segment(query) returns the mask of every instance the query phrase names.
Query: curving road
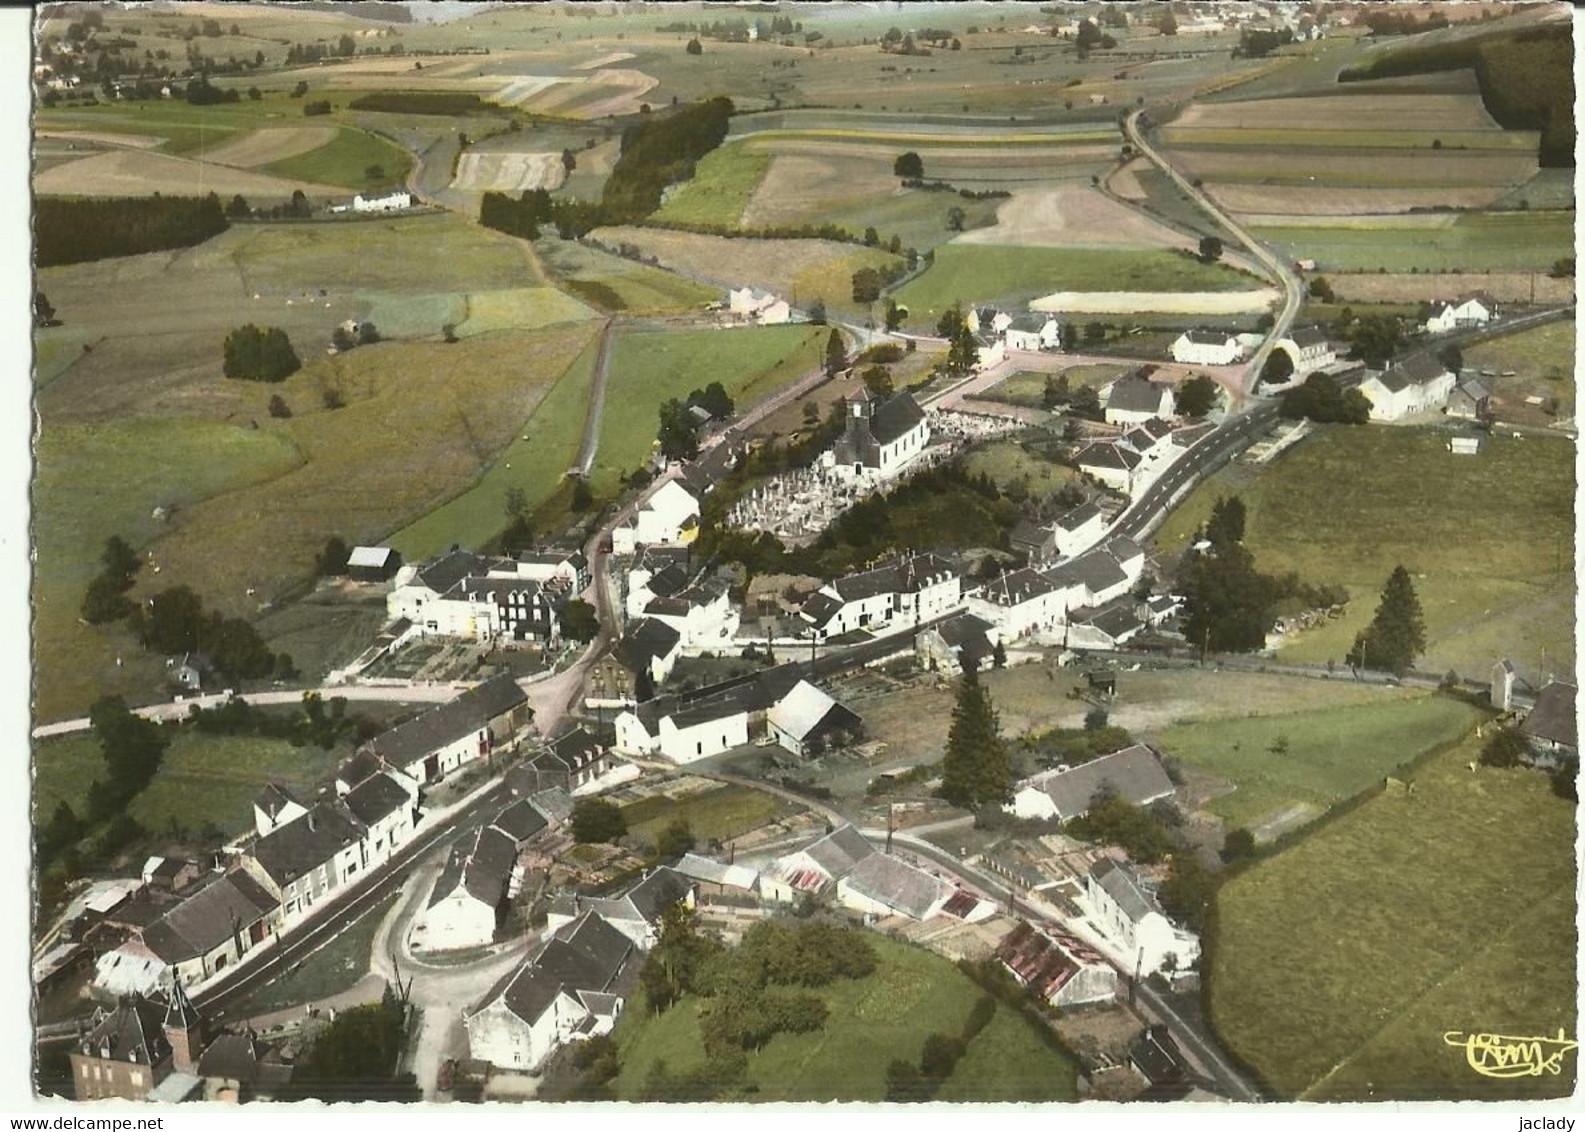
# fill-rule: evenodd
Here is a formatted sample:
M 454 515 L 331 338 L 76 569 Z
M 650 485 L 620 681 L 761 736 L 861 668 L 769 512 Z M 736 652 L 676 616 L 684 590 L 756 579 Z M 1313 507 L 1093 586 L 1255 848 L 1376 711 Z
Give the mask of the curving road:
M 1283 306 L 1266 338 L 1250 359 L 1245 369 L 1245 395 L 1252 395 L 1262 367 L 1275 343 L 1288 333 L 1304 297 L 1304 284 L 1292 265 L 1253 236 L 1212 201 L 1210 197 L 1182 176 L 1146 138 L 1138 120 L 1146 111 L 1137 108 L 1125 118 L 1125 132 L 1136 150 L 1159 168 L 1204 211 L 1224 226 L 1273 276 L 1282 286 L 1284 294 Z

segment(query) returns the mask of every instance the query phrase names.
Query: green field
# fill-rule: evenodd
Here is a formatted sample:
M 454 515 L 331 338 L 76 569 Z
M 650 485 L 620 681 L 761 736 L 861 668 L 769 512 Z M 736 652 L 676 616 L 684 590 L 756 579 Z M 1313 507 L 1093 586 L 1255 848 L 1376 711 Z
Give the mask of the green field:
M 625 805 L 622 810 L 630 833 L 652 840 L 671 823 L 679 819 L 687 821 L 697 841 L 702 844 L 712 840 L 727 841 L 794 812 L 793 805 L 773 795 L 743 787 L 729 785 L 675 798 L 659 794 Z
M 816 350 L 826 341 L 823 329 L 799 324 L 782 326 L 672 331 L 620 331 L 612 347 L 613 352 L 596 459 L 590 477 L 597 496 L 614 492 L 620 474 L 642 465 L 655 444 L 660 404 L 671 398 L 686 398 L 690 392 L 719 380 L 741 411 L 813 369 L 821 359 Z
M 1220 496 L 1239 493 L 1248 510 L 1246 542 L 1264 573 L 1295 571 L 1307 581 L 1345 584 L 1352 598 L 1343 616 L 1284 641 L 1278 656 L 1299 661 L 1342 661 L 1357 631 L 1369 623 L 1386 576 L 1400 563 L 1410 571 L 1424 610 L 1429 648 L 1416 667 L 1436 674 L 1451 669 L 1481 679 L 1498 659 L 1510 656 L 1528 676 L 1572 669 L 1574 650 L 1569 549 L 1573 544 L 1574 450 L 1568 439 L 1554 437 L 1494 437 L 1477 457 L 1452 456 L 1443 435 L 1429 430 L 1369 426 L 1324 428 L 1253 475 L 1226 469 L 1196 489 L 1163 525 L 1156 542 L 1167 553 L 1180 549 Z M 1496 484 L 1502 484 L 1500 500 L 1490 507 L 1481 503 Z
M 917 1061 L 925 1038 L 935 1030 L 958 1034 L 981 990 L 947 960 L 875 934 L 869 938 L 881 963 L 875 973 L 861 980 L 843 980 L 813 991 L 827 1003 L 830 1016 L 823 1030 L 808 1034 L 778 1034 L 762 1049 L 749 1053 L 747 1075 L 755 1102 L 883 1101 L 885 1066 L 896 1057 Z M 1042 1043 L 1028 1028 L 1033 1025 L 1002 1006 L 991 1023 L 974 1041 L 943 1089 L 943 1100 L 1076 1100 L 1075 1065 Z M 619 1101 L 638 1097 L 653 1064 L 663 1059 L 674 1074 L 690 1071 L 704 1062 L 698 1012 L 701 1000 L 689 996 L 656 1018 L 638 996 L 619 1022 L 615 1034 L 622 1070 L 614 1085 Z
M 455 327 L 457 335 L 464 336 L 513 329 L 532 330 L 560 323 L 578 321 L 594 317 L 594 311 L 557 287 L 543 286 L 471 293 L 466 296 L 466 318 Z
M 719 290 L 695 282 L 680 275 L 618 256 L 572 241 L 566 241 L 547 236 L 536 244 L 536 250 L 547 272 L 563 286 L 591 304 L 607 311 L 640 314 L 656 314 L 692 311 L 720 298 Z
M 1078 478 L 1078 472 L 1074 469 L 1028 452 L 1016 442 L 1002 441 L 972 451 L 963 464 L 971 475 L 989 475 L 1001 490 L 1015 500 L 1043 501 L 1055 495 L 1065 486 Z
M 1438 695 L 1383 691 L 1378 702 L 1343 709 L 1327 708 L 1190 723 L 1171 727 L 1158 737 L 1163 752 L 1233 783 L 1236 788 L 1207 807 L 1232 827 L 1253 828 L 1299 806 L 1310 818 L 1378 782 L 1385 775 L 1434 746 L 1454 739 L 1474 725 L 1480 714 L 1467 704 Z M 1287 742 L 1286 754 L 1270 750 L 1280 739 Z
M 267 165 L 268 171 L 286 177 L 371 192 L 387 191 L 403 185 L 413 165 L 412 155 L 405 149 L 378 135 L 356 128 L 342 127 L 333 140 L 317 149 Z M 381 175 L 372 178 L 368 172 L 376 165 Z
M 1558 416 L 1565 419 L 1574 416 L 1575 390 L 1573 375 L 1576 334 L 1572 320 L 1561 320 L 1516 333 L 1488 339 L 1468 347 L 1463 352 L 1465 365 L 1500 372 L 1514 371 L 1513 378 L 1499 378 L 1495 384 L 1501 400 L 1512 401 L 1531 395 L 1557 397 L 1559 402 Z
M 1499 1080 L 1477 1075 L 1444 1039 L 1445 1031 L 1533 1036 L 1576 1034 L 1574 807 L 1552 794 L 1545 776 L 1529 770 L 1468 769 L 1480 744 L 1473 740 L 1427 761 L 1413 776 L 1414 792 L 1384 792 L 1231 880 L 1219 894 L 1216 933 L 1209 946 L 1209 1016 L 1224 1042 L 1282 1097 L 1313 1101 L 1534 1099 L 1570 1095 L 1576 1076 L 1576 1054 L 1566 1055 L 1563 1073 Z
M 670 190 L 667 200 L 653 216 L 656 221 L 667 222 L 736 226 L 750 198 L 763 178 L 771 160 L 769 155 L 751 150 L 741 145 L 723 145 L 710 152 L 699 162 L 692 178 Z
M 155 836 L 167 835 L 173 819 L 192 834 L 212 823 L 231 837 L 253 827 L 252 800 L 267 782 L 276 781 L 307 795 L 347 752 L 344 747 L 325 751 L 314 745 L 297 748 L 286 741 L 249 736 L 206 735 L 185 729 L 175 735 L 152 782 L 128 806 L 129 813 Z M 84 813 L 88 786 L 105 772 L 97 739 L 89 732 L 43 741 L 35 746 L 35 807 L 45 817 L 64 799 L 81 817 Z
M 464 491 L 390 536 L 387 542 L 411 561 L 436 555 L 454 544 L 477 548 L 501 532 L 508 522 L 503 506 L 508 487 L 522 488 L 531 510 L 539 506 L 556 491 L 578 454 L 593 378 L 599 335 L 593 333 L 584 348 L 534 410 L 518 434 Z
M 162 662 L 148 655 L 120 628 L 89 626 L 78 619 L 85 588 L 98 570 L 98 557 L 106 538 L 117 533 L 138 548 L 164 534 L 165 525 L 151 516 L 156 504 L 179 509 L 246 486 L 268 482 L 297 466 L 303 457 L 288 436 L 237 425 L 187 420 L 136 420 L 111 424 L 44 426 L 37 441 L 32 530 L 36 557 L 33 596 L 36 648 L 36 714 L 44 721 L 77 711 L 104 694 L 131 692 L 161 678 Z
M 1504 150 L 1534 152 L 1538 143 L 1539 133 L 1496 129 L 1452 129 L 1358 130 L 1342 128 L 1323 128 L 1290 130 L 1271 128 L 1169 127 L 1160 132 L 1165 144 L 1176 147 L 1260 147 L 1267 150 L 1304 150 L 1312 148 L 1385 149 L 1400 150 Z M 1302 160 L 1302 153 L 1296 151 L 1296 160 Z
M 1031 408 L 1044 408 L 1044 394 L 1047 378 L 1056 375 L 1043 372 L 1019 371 L 981 393 L 979 398 Z M 1101 387 L 1125 373 L 1129 367 L 1102 363 L 1068 366 L 1060 372 L 1068 378 L 1070 390 L 1082 387 Z
M 934 263 L 895 294 L 898 302 L 931 322 L 953 304 L 1016 306 L 1055 291 L 1238 291 L 1258 286 L 1255 279 L 1222 264 L 1203 264 L 1191 256 L 1170 251 L 1108 248 L 1057 248 L 948 244 L 936 248 Z
M 1001 201 L 994 199 L 969 200 L 952 193 L 911 190 L 900 194 L 871 197 L 849 202 L 838 202 L 813 210 L 806 219 L 811 223 L 834 223 L 858 234 L 873 226 L 884 239 L 897 235 L 905 246 L 923 250 L 937 247 L 958 235 L 947 227 L 947 212 L 956 206 L 964 211 L 963 232 L 994 225 Z
M 1315 259 L 1318 270 L 1372 271 L 1382 267 L 1389 271 L 1512 270 L 1549 269 L 1556 259 L 1573 254 L 1574 212 L 1467 213 L 1449 227 L 1430 229 L 1412 222 L 1396 227 L 1384 224 L 1363 229 L 1322 226 L 1252 228 L 1256 237 L 1295 257 Z

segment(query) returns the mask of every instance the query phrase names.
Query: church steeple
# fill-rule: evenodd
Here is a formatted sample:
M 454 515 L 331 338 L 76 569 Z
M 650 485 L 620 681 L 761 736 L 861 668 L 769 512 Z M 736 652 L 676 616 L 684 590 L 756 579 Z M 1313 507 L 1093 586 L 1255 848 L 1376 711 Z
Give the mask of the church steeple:
M 163 1026 L 165 1037 L 172 1050 L 173 1069 L 180 1072 L 192 1073 L 205 1043 L 201 1016 L 178 980 L 173 980 Z

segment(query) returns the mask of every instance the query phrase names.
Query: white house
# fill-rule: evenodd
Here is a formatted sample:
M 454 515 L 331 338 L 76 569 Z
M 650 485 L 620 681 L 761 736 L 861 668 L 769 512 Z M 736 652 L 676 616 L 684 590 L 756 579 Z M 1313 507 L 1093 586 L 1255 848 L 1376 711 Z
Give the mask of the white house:
M 1014 321 L 1013 316 L 989 306 L 980 308 L 971 308 L 964 317 L 964 323 L 974 335 L 1001 336 Z
M 1043 576 L 1059 591 L 1066 610 L 1071 611 L 1082 607 L 1102 605 L 1126 593 L 1142 573 L 1144 557 L 1142 549 L 1131 540 L 1115 536 L 1097 547 L 1042 571 Z
M 1087 502 L 1076 507 L 1058 517 L 1053 523 L 1058 554 L 1070 557 L 1079 554 L 1095 545 L 1104 534 L 1106 526 L 1104 513 L 1092 502 Z
M 1160 907 L 1155 895 L 1130 866 L 1108 859 L 1095 863 L 1085 878 L 1083 899 L 1090 922 L 1102 933 L 1131 955 L 1131 964 L 1143 975 L 1153 974 L 1164 966 L 1170 954 L 1177 970 L 1183 970 L 1192 966 L 1199 956 L 1200 946 L 1197 936 L 1176 926 Z
M 1039 929 L 1022 920 L 998 944 L 994 955 L 1018 983 L 1054 1007 L 1068 1007 L 1112 1001 L 1116 998 L 1117 970 L 1092 948 L 1068 933 Z
M 728 289 L 728 309 L 734 314 L 745 320 L 761 325 L 785 324 L 791 319 L 791 308 L 787 302 L 767 292 L 761 292 L 749 286 L 739 289 Z
M 642 609 L 644 617 L 667 624 L 678 633 L 682 650 L 719 650 L 731 645 L 740 624 L 740 614 L 730 600 L 727 586 L 718 582 L 693 586 L 672 596 L 652 598 Z
M 1137 371 L 1111 383 L 1102 389 L 1101 398 L 1105 411 L 1105 422 L 1116 425 L 1136 424 L 1154 418 L 1171 419 L 1175 414 L 1175 398 L 1170 386 L 1150 381 L 1143 373 Z
M 1088 445 L 1076 455 L 1075 462 L 1080 471 L 1126 495 L 1132 496 L 1145 469 L 1145 458 L 1128 444 L 1118 441 L 1102 441 Z
M 352 203 L 352 209 L 356 212 L 387 212 L 404 210 L 412 207 L 411 193 L 404 191 L 396 191 L 380 196 L 366 197 L 361 194 L 355 196 Z
M 1496 304 L 1487 296 L 1473 295 L 1438 304 L 1434 312 L 1424 323 L 1425 332 L 1435 334 L 1445 333 L 1456 329 L 1486 325 L 1496 314 Z
M 1032 569 L 1026 568 L 1004 573 L 985 583 L 969 595 L 966 606 L 969 612 L 993 624 L 1004 642 L 1037 633 L 1050 632 L 1062 622 L 1066 609 L 1063 592 L 1042 574 Z
M 962 606 L 961 580 L 956 569 L 942 558 L 929 553 L 904 555 L 877 568 L 831 581 L 806 599 L 800 613 L 809 624 L 815 640 L 827 640 L 859 629 L 878 634 L 901 626 L 916 627 Z
M 266 785 L 254 801 L 255 830 L 259 837 L 265 836 L 280 826 L 288 823 L 306 814 L 309 809 L 281 784 L 271 782 Z
M 489 755 L 496 746 L 513 739 L 529 718 L 526 696 L 509 673 L 501 673 L 466 691 L 453 700 L 433 707 L 372 739 L 362 748 L 386 767 L 403 775 L 407 781 L 421 785 L 437 782 L 469 762 Z
M 768 900 L 786 903 L 794 902 L 802 895 L 818 895 L 851 872 L 859 862 L 878 852 L 852 824 L 844 824 L 806 847 L 776 859 L 760 874 L 761 893 Z
M 694 575 L 689 563 L 689 551 L 683 547 L 650 546 L 639 549 L 627 573 L 624 610 L 628 618 L 641 617 L 650 601 L 659 597 L 673 597 L 687 590 L 692 583 Z
M 788 694 L 767 712 L 767 732 L 785 749 L 795 755 L 804 756 L 820 753 L 829 742 L 860 733 L 863 720 L 854 712 L 808 681 L 800 680 Z
M 1009 350 L 1030 351 L 1049 351 L 1061 349 L 1061 331 L 1059 322 L 1051 315 L 1030 313 L 1013 318 L 1005 328 L 1003 339 Z
M 837 879 L 835 894 L 840 905 L 868 916 L 882 917 L 900 915 L 920 922 L 938 914 L 955 892 L 953 885 L 888 853 L 871 852 L 855 862 L 852 868 Z
M 1007 342 L 1002 338 L 987 334 L 977 335 L 976 346 L 976 364 L 978 368 L 985 369 L 999 364 L 1006 359 Z
M 593 912 L 642 950 L 649 950 L 658 940 L 661 921 L 666 910 L 679 903 L 691 908 L 696 905 L 696 884 L 691 878 L 670 867 L 660 866 L 645 873 L 642 878 L 620 895 L 613 897 L 592 897 L 565 893 L 553 901 L 547 913 L 547 930 L 553 931 L 589 912 Z
M 635 944 L 600 916 L 590 911 L 556 931 L 527 960 L 496 983 L 462 1016 L 472 1056 L 504 1069 L 533 1072 L 561 1045 L 610 1032 L 621 1013 L 625 1000 L 616 990 L 619 979 L 640 954 Z
M 1397 421 L 1410 414 L 1437 410 L 1445 405 L 1457 379 L 1443 364 L 1428 353 L 1419 353 L 1400 363 L 1390 364 L 1385 371 L 1370 373 L 1359 387 L 1371 403 L 1370 416 L 1371 421 Z
M 859 390 L 849 404 L 845 432 L 822 457 L 823 466 L 847 473 L 854 479 L 870 481 L 886 480 L 896 476 L 929 445 L 930 430 L 926 414 L 908 390 L 897 392 L 879 403 L 865 391 Z
M 674 477 L 663 482 L 645 501 L 636 516 L 635 541 L 637 545 L 664 544 L 684 545 L 693 541 L 697 534 L 701 497 L 680 479 Z
M 1171 345 L 1172 358 L 1181 364 L 1227 366 L 1237 360 L 1241 352 L 1237 337 L 1230 332 L 1195 328 L 1184 331 Z
M 1331 364 L 1337 360 L 1337 349 L 1324 330 L 1317 325 L 1295 329 L 1275 343 L 1274 348 L 1286 350 L 1293 364 L 1295 374 L 1307 374 L 1319 368 Z
M 497 928 L 500 907 L 505 897 L 517 859 L 518 846 L 505 831 L 486 826 L 472 838 L 455 843 L 443 869 L 438 875 L 422 917 L 422 948 L 432 951 L 484 947 L 493 942 Z
M 1011 802 L 1003 808 L 1021 818 L 1071 820 L 1085 814 L 1098 795 L 1109 792 L 1134 806 L 1145 806 L 1174 794 L 1175 788 L 1154 751 L 1144 744 L 1136 744 L 1127 748 L 1073 767 L 1062 767 L 1040 773 L 1019 784 Z
M 387 615 L 392 622 L 407 619 L 416 634 L 456 637 L 487 642 L 499 639 L 556 641 L 560 635 L 560 610 L 569 590 L 565 587 L 527 578 L 514 559 L 491 558 L 456 549 L 430 564 L 402 566 L 395 574 L 392 592 L 386 597 Z
M 677 629 L 661 620 L 645 617 L 633 623 L 616 647 L 616 657 L 633 674 L 646 673 L 654 685 L 665 683 L 682 652 L 682 638 Z
M 729 701 L 681 707 L 652 700 L 623 711 L 616 717 L 616 750 L 631 754 L 657 754 L 677 764 L 685 764 L 749 744 L 749 710 L 740 703 Z

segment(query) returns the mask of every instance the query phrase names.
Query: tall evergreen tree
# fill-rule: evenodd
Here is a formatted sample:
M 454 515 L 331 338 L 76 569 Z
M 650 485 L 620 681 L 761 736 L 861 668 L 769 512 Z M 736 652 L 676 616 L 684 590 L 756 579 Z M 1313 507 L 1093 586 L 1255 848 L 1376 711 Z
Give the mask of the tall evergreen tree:
M 1388 671 L 1400 676 L 1408 672 L 1416 658 L 1424 652 L 1426 645 L 1423 611 L 1407 569 L 1400 565 L 1389 576 L 1371 624 L 1357 635 L 1346 660 L 1353 666 Z
M 846 349 L 840 330 L 832 328 L 828 337 L 825 350 L 825 369 L 827 373 L 833 375 L 844 367 L 846 363 Z
M 1243 540 L 1245 530 L 1246 508 L 1238 496 L 1219 498 L 1213 506 L 1211 516 L 1205 529 L 1206 537 L 1219 551 L 1236 545 Z
M 999 719 L 988 693 L 980 682 L 976 665 L 970 660 L 965 663 L 952 716 L 943 768 L 941 796 L 952 804 L 968 808 L 1005 802 L 1009 796 L 1013 777 L 1010 754 L 999 730 Z

